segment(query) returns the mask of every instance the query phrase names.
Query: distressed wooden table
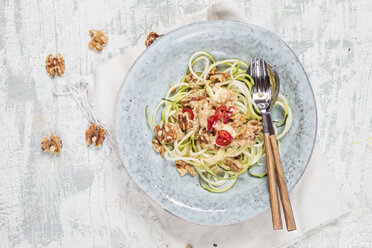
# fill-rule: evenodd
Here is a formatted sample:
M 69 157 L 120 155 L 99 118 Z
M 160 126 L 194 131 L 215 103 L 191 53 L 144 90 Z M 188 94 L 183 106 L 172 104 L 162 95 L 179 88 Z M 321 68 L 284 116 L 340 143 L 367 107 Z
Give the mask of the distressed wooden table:
M 87 148 L 84 133 L 88 123 L 71 97 L 53 97 L 53 84 L 61 85 L 91 73 L 96 65 L 122 52 L 150 31 L 174 24 L 182 18 L 214 3 L 214 0 L 135 0 L 119 1 L 36 0 L 22 1 L 2 0 L 0 6 L 0 247 L 167 247 L 167 241 L 149 207 L 147 200 L 128 178 L 110 146 L 104 145 L 101 149 Z M 350 215 L 316 229 L 303 237 L 290 247 L 334 247 L 357 248 L 372 247 L 372 78 L 371 74 L 372 64 L 372 5 L 370 0 L 347 1 L 285 0 L 278 1 L 240 0 L 251 23 L 259 25 L 275 32 L 291 46 L 299 57 L 309 75 L 316 97 L 318 108 L 318 142 L 352 211 Z M 45 68 L 45 57 L 58 52 L 65 57 L 67 70 L 64 76 L 53 80 L 47 74 Z M 43 154 L 40 148 L 41 139 L 52 132 L 62 137 L 64 144 L 62 155 L 58 156 Z M 93 28 L 104 30 L 109 36 L 109 44 L 100 54 L 88 49 L 90 38 L 88 31 Z

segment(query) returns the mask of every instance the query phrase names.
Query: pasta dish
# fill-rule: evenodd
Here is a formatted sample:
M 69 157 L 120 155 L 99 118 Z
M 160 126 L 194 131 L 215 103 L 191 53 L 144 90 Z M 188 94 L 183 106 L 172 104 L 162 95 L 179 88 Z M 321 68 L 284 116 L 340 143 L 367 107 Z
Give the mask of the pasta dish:
M 253 101 L 251 95 L 254 80 L 246 71 L 249 65 L 240 59 L 230 59 L 215 61 L 212 55 L 203 51 L 193 53 L 189 60 L 188 72 L 178 83 L 171 86 L 165 96 L 154 109 L 152 116 L 148 116 L 146 106 L 146 113 L 148 121 L 154 128 L 155 136 L 152 140 L 155 151 L 160 153 L 166 160 L 175 161 L 177 169 L 181 176 L 188 174 L 192 176 L 198 174 L 201 186 L 212 192 L 224 192 L 230 189 L 236 182 L 238 177 L 246 172 L 255 177 L 264 177 L 266 173 L 257 174 L 252 172 L 252 168 L 256 165 L 263 165 L 265 158 L 265 150 L 260 111 Z M 292 114 L 286 98 L 280 94 L 275 104 L 276 108 L 281 108 L 284 115 L 283 121 L 274 121 L 278 142 L 288 132 L 292 121 Z M 158 125 L 156 119 L 161 113 L 161 120 Z

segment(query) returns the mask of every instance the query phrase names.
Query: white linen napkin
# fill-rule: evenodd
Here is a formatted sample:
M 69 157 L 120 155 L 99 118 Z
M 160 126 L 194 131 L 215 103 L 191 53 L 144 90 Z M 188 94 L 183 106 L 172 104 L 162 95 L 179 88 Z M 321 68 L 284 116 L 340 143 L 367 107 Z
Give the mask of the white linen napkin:
M 236 248 L 243 247 L 280 247 L 293 241 L 306 232 L 345 214 L 349 211 L 341 195 L 329 169 L 316 145 L 313 154 L 305 172 L 290 194 L 297 226 L 297 230 L 288 233 L 285 228 L 281 231 L 272 231 L 271 211 L 267 210 L 261 214 L 247 221 L 232 225 L 215 227 L 198 225 L 187 222 L 171 215 L 150 201 L 168 238 L 167 243 L 169 247 L 185 247 L 190 243 L 194 248 L 211 247 L 215 243 L 220 247 L 232 247 Z M 97 67 L 93 77 L 88 78 L 88 84 L 93 86 L 92 95 L 96 110 L 100 115 L 108 128 L 114 129 L 114 120 L 116 99 L 121 85 L 131 65 L 145 48 L 144 40 L 141 40 L 139 45 L 127 50 L 121 55 L 111 59 L 106 63 Z M 212 6 L 205 11 L 195 14 L 168 30 L 155 30 L 161 34 L 182 25 L 201 20 L 226 20 L 245 21 L 244 14 L 230 1 L 223 1 Z

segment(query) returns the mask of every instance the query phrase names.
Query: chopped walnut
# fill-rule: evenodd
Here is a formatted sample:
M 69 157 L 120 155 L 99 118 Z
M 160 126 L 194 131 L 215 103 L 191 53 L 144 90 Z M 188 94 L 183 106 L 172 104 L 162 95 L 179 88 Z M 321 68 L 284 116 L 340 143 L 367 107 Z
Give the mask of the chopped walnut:
M 193 166 L 192 165 L 185 162 L 181 160 L 177 160 L 176 163 L 176 168 L 179 173 L 181 176 L 182 177 L 186 175 L 186 174 L 190 174 L 191 176 L 195 176 L 195 170 Z
M 243 125 L 247 122 L 245 117 L 246 116 L 237 111 L 234 111 L 234 112 L 230 119 L 232 122 L 231 121 L 231 126 L 236 129 Z
M 163 158 L 165 154 L 165 149 L 155 137 L 152 140 L 153 147 L 155 151 L 160 153 Z
M 215 67 L 214 67 L 209 71 L 209 75 L 207 76 L 215 75 L 221 72 Z
M 210 79 L 213 81 L 223 82 L 226 81 L 229 76 L 229 73 L 222 73 L 220 74 L 211 76 Z
M 60 154 L 62 149 L 62 140 L 57 136 L 53 134 L 51 134 L 50 141 L 47 137 L 43 138 L 41 145 L 42 150 L 45 152 L 50 151 L 50 152 Z
M 89 47 L 98 51 L 102 51 L 103 47 L 103 45 L 108 43 L 108 38 L 102 31 L 93 29 L 89 31 L 89 32 L 92 37 L 92 39 L 89 44 Z
M 61 54 L 57 54 L 57 55 L 54 59 L 51 54 L 49 54 L 46 59 L 46 69 L 49 75 L 50 75 L 53 79 L 56 73 L 57 73 L 58 76 L 62 76 L 64 74 L 65 70 L 65 63 L 64 59 Z
M 235 106 L 238 99 L 238 94 L 235 92 L 225 87 L 222 87 L 221 84 L 217 84 L 217 83 L 212 87 L 213 93 L 214 91 L 214 96 L 212 100 L 213 102 L 213 106 L 216 108 L 222 105 L 224 105 L 227 107 L 231 106 Z
M 241 172 L 243 169 L 243 167 L 238 160 L 232 158 L 228 158 L 223 162 L 233 170 L 237 172 Z
M 262 129 L 262 123 L 260 121 L 256 120 L 249 120 L 247 124 L 250 129 L 252 130 L 255 135 L 258 135 Z
M 177 87 L 175 87 L 171 92 L 171 93 L 175 93 L 177 91 Z M 175 85 L 172 84 L 170 84 L 170 88 L 171 88 Z
M 200 128 L 207 128 L 208 126 L 208 121 L 210 117 L 211 116 L 215 114 L 215 110 L 212 107 L 211 100 L 204 95 L 200 95 L 200 93 L 196 94 L 192 93 L 180 101 L 183 107 L 188 107 L 192 109 L 194 113 L 195 118 L 194 119 L 194 127 L 197 123 L 198 124 Z M 196 130 L 198 129 L 193 128 Z M 204 94 L 206 93 L 201 93 Z
M 223 82 L 227 80 L 227 78 L 231 75 L 228 73 L 223 73 L 219 72 L 217 68 L 215 67 L 210 71 L 209 75 L 209 79 L 213 81 Z
M 145 43 L 146 47 L 148 47 L 159 38 L 162 36 L 163 36 L 163 34 L 159 34 L 155 32 L 150 32 L 148 35 Z
M 236 132 L 236 136 L 232 142 L 232 146 L 238 146 L 251 145 L 255 144 L 255 142 L 256 138 L 261 131 L 262 129 L 262 125 L 260 121 L 255 120 L 251 120 L 245 123 L 246 122 L 242 122 L 236 121 L 234 120 L 232 124 L 233 127 Z
M 202 143 L 209 143 L 210 139 L 212 135 L 212 134 L 205 129 L 205 128 L 201 129 L 198 129 L 200 130 L 196 133 L 195 138 Z
M 200 128 L 196 134 L 195 135 L 195 139 L 200 142 L 202 148 L 209 149 L 211 150 L 216 149 L 218 150 L 220 147 L 215 145 L 216 143 L 216 136 L 213 136 L 213 133 L 209 132 L 206 128 Z
M 198 87 L 199 86 L 195 83 L 199 80 L 191 73 L 187 75 L 185 79 L 186 79 L 192 89 L 197 89 Z
M 167 123 L 162 126 L 161 128 L 158 124 L 154 129 L 157 139 L 163 144 L 173 143 L 173 142 L 182 138 L 184 134 L 183 133 L 179 126 L 176 126 L 172 124 L 168 123 Z
M 193 122 L 190 118 L 188 113 L 180 113 L 178 116 L 179 121 L 179 125 L 182 131 L 185 131 L 193 127 Z
M 89 146 L 95 143 L 95 146 L 98 147 L 102 145 L 105 139 L 106 135 L 106 131 L 103 127 L 99 127 L 99 129 L 96 125 L 92 124 L 93 125 L 90 125 L 89 129 L 86 130 L 86 140 Z
M 210 101 L 207 97 L 206 93 L 202 91 L 194 91 L 192 90 L 187 97 L 183 98 L 181 101 L 182 106 L 190 106 L 190 102 L 199 101 L 206 99 L 208 101 Z

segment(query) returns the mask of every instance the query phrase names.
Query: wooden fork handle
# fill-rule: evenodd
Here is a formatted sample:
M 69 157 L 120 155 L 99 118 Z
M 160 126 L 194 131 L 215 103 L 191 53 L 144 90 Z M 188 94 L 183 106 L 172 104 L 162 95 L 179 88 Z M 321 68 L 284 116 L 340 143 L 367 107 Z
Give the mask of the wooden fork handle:
M 270 139 L 270 135 L 269 133 L 265 133 L 264 135 L 265 139 L 266 157 L 267 161 L 267 165 L 269 184 L 270 195 L 271 207 L 273 226 L 273 230 L 278 230 L 283 229 L 282 224 L 280 211 L 280 207 L 279 203 L 278 194 L 274 164 L 272 152 Z
M 274 156 L 275 163 L 275 167 L 281 198 L 284 213 L 287 229 L 289 231 L 297 230 L 296 229 L 296 225 L 289 196 L 287 187 L 282 167 L 278 146 L 277 140 L 275 135 L 270 135 L 271 145 Z M 266 135 L 265 137 L 265 143 L 266 141 Z

